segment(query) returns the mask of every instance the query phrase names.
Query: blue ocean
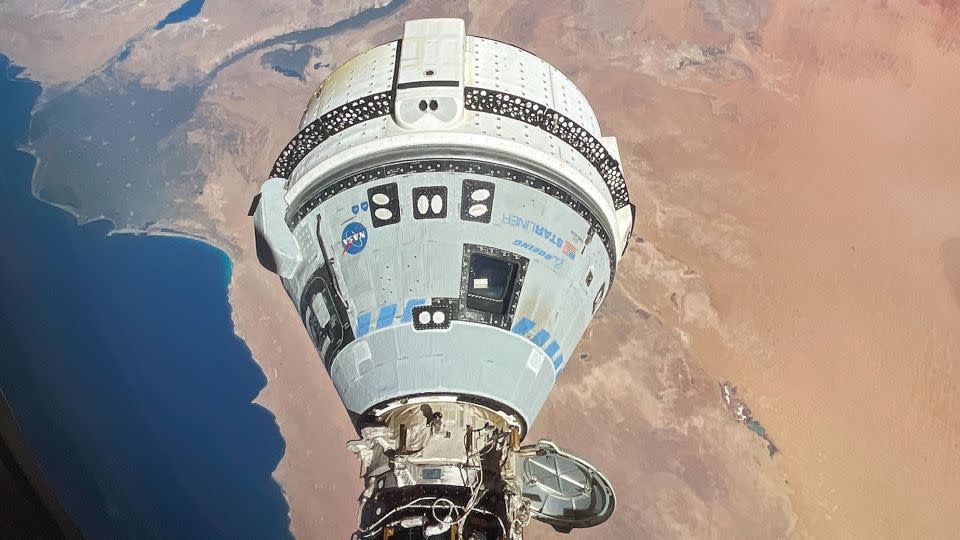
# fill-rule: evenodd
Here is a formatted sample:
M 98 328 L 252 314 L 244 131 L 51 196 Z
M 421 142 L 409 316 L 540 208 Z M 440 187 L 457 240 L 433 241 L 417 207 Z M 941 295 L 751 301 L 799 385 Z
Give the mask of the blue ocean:
M 234 335 L 226 292 L 231 269 L 227 255 L 205 244 L 184 238 L 108 235 L 111 224 L 102 220 L 78 227 L 72 216 L 32 197 L 30 184 L 36 158 L 17 150 L 29 125 L 30 112 L 40 92 L 40 85 L 17 76 L 21 72 L 0 56 L 0 291 L 0 384 L 43 471 L 68 513 L 88 538 L 287 538 L 289 522 L 287 504 L 271 475 L 285 448 L 272 414 L 251 402 L 267 381 L 242 341 Z

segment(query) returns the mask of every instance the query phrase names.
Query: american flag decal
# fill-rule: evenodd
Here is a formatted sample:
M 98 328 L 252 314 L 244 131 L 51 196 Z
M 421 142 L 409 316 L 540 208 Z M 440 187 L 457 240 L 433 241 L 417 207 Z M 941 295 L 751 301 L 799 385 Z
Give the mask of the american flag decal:
M 576 256 L 577 249 L 573 244 L 568 241 L 564 241 L 563 247 L 562 248 L 562 252 L 572 260 L 575 260 Z

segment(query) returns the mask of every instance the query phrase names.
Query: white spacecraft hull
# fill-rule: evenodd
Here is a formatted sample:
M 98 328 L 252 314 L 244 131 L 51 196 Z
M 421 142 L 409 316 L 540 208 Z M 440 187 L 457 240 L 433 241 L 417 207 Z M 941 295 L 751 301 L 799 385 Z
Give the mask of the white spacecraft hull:
M 514 46 L 465 34 L 462 20 L 432 19 L 407 23 L 403 39 L 371 49 L 338 68 L 323 84 L 308 105 L 299 133 L 283 151 L 256 204 L 255 220 L 261 261 L 279 276 L 302 317 L 339 394 L 365 439 L 356 448 L 368 469 L 368 499 L 376 500 L 385 473 L 392 498 L 405 486 L 430 491 L 432 484 L 470 488 L 486 467 L 463 446 L 475 436 L 503 457 L 504 469 L 493 471 L 515 488 L 512 510 L 502 495 L 496 508 L 511 515 L 503 529 L 505 539 L 530 501 L 509 469 L 523 454 L 518 447 L 610 287 L 634 220 L 614 138 L 602 137 L 593 110 L 571 81 L 543 60 Z M 465 473 L 438 483 L 423 478 L 404 486 L 396 469 L 409 470 L 411 456 L 399 453 L 400 433 L 420 433 L 426 426 L 446 436 L 418 449 L 442 471 L 443 452 Z M 415 426 L 394 414 L 413 400 L 444 413 Z M 465 417 L 486 418 L 482 434 L 469 431 Z M 459 449 L 446 448 L 453 432 Z M 453 420 L 450 401 L 461 404 Z M 571 527 L 597 520 L 580 517 Z M 602 513 L 612 510 L 612 491 Z

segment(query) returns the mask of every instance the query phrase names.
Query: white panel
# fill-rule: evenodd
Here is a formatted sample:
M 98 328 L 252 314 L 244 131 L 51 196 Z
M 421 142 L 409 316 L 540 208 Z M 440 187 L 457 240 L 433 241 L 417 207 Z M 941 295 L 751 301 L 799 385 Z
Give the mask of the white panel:
M 387 133 L 387 126 L 393 122 L 387 117 L 380 117 L 362 123 L 344 130 L 329 138 L 305 157 L 290 176 L 290 184 L 294 185 L 302 178 L 303 174 L 322 162 L 339 153 L 364 143 L 383 139 Z
M 296 240 L 287 227 L 284 218 L 287 208 L 284 198 L 283 179 L 274 178 L 267 181 L 261 189 L 261 197 L 254 216 L 255 227 L 257 235 L 261 237 L 266 244 L 266 250 L 276 265 L 276 271 L 281 277 L 288 278 L 293 276 L 302 259 L 301 250 Z
M 456 81 L 462 87 L 463 75 L 463 55 L 465 39 L 465 28 L 463 19 L 424 19 L 406 22 L 404 30 L 397 81 L 399 86 L 426 81 Z
M 516 47 L 492 40 L 474 37 L 468 38 L 467 61 L 472 68 L 470 86 L 499 90 L 523 97 L 551 107 L 553 99 L 551 76 L 552 67 L 541 59 Z
M 552 84 L 554 96 L 555 109 L 573 120 L 586 129 L 595 137 L 600 138 L 600 131 L 595 114 L 584 96 L 571 80 L 555 68 L 552 72 Z
M 311 99 L 301 123 L 301 129 L 327 112 L 346 103 L 365 96 L 391 90 L 395 68 L 397 42 L 391 42 L 367 51 L 351 59 L 331 73 L 319 89 L 319 95 Z

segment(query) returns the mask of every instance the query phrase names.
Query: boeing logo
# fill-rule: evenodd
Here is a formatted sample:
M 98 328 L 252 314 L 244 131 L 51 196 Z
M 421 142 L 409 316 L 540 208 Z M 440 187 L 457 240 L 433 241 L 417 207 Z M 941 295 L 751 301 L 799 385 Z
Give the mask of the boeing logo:
M 564 239 L 546 227 L 532 220 L 523 218 L 517 215 L 507 214 L 502 215 L 501 223 L 525 230 L 534 234 L 542 238 L 554 246 L 561 249 L 563 255 L 572 260 L 576 260 L 577 247 L 570 242 Z

